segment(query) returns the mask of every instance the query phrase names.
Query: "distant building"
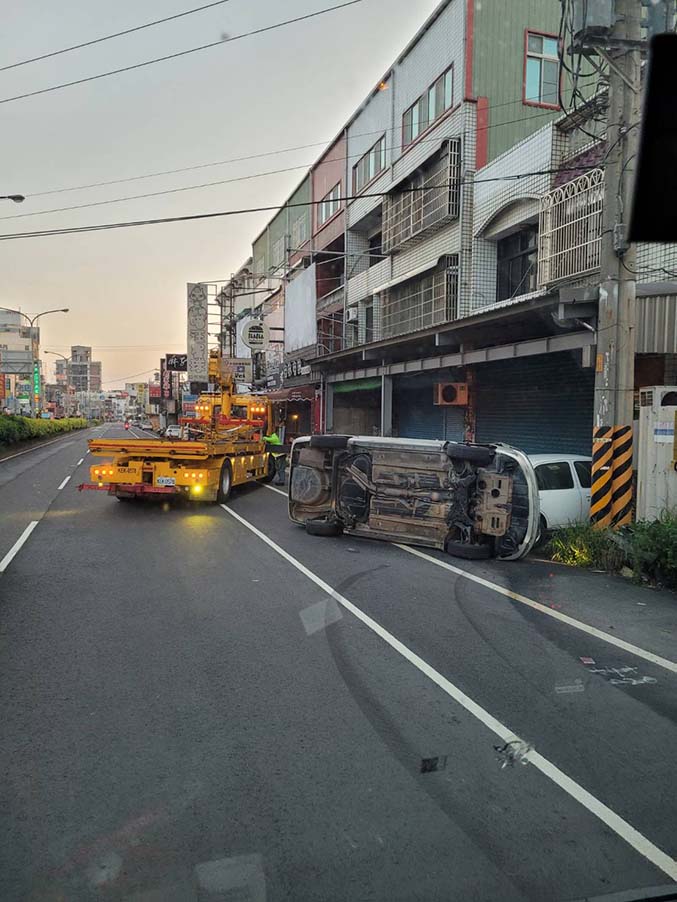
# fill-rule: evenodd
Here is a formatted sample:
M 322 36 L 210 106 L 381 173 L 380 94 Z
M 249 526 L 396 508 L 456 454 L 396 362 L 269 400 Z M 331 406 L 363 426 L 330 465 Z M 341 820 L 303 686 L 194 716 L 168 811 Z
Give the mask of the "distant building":
M 66 381 L 73 386 L 76 392 L 100 392 L 102 384 L 102 362 L 92 360 L 92 348 L 85 346 L 72 346 L 70 359 L 66 361 L 61 360 L 57 361 L 56 374 L 57 382 Z

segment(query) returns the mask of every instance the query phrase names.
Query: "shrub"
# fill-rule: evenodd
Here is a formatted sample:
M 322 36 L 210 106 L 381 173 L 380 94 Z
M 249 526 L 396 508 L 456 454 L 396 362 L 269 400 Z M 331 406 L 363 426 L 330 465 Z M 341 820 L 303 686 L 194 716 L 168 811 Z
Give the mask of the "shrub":
M 20 441 L 61 434 L 76 429 L 84 428 L 88 425 L 86 420 L 79 418 L 70 418 L 58 420 L 44 420 L 12 415 L 0 415 L 0 445 L 10 445 Z
M 572 566 L 618 571 L 624 566 L 630 567 L 637 579 L 643 578 L 677 589 L 677 513 L 665 513 L 659 520 L 633 523 L 616 531 L 595 528 L 588 524 L 578 524 L 555 530 L 545 548 L 552 560 Z
M 610 570 L 617 570 L 623 565 L 625 557 L 623 550 L 614 542 L 613 534 L 609 531 L 597 529 L 589 524 L 575 524 L 555 530 L 546 547 L 546 551 L 554 561 L 574 566 Z

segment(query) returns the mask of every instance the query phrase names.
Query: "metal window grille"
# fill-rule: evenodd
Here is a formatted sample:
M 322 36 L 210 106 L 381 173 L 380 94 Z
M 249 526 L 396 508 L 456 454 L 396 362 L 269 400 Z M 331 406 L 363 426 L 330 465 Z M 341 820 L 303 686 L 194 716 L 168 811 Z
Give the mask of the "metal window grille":
M 539 259 L 538 282 L 540 288 L 562 280 L 583 275 L 599 269 L 600 262 L 604 191 L 604 172 L 600 169 L 594 169 L 546 194 L 541 199 L 539 231 Z
M 308 211 L 304 211 L 293 223 L 291 233 L 291 243 L 293 248 L 299 248 L 306 243 L 309 237 L 309 216 Z
M 383 247 L 384 253 L 392 253 L 410 240 L 441 226 L 459 215 L 460 191 L 460 139 L 451 139 L 438 157 L 423 167 L 400 187 L 384 199 L 384 210 Z
M 457 315 L 458 285 L 458 255 L 449 255 L 446 268 L 395 287 L 385 292 L 382 299 L 381 312 L 381 337 L 385 339 L 414 332 L 454 320 Z

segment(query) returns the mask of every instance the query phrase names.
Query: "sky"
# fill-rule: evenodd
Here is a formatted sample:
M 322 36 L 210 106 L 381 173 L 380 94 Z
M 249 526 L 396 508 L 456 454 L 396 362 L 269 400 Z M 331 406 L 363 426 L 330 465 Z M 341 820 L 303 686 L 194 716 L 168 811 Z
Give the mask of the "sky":
M 230 0 L 222 5 L 130 35 L 0 73 L 0 194 L 24 193 L 25 203 L 0 202 L 0 234 L 89 224 L 162 217 L 282 203 L 315 160 L 431 12 L 439 0 L 364 0 L 343 10 L 162 63 L 34 97 L 2 104 L 4 98 L 114 69 L 246 32 L 337 4 L 340 0 Z M 273 214 L 249 214 L 231 218 L 75 235 L 44 237 L 0 242 L 0 304 L 33 314 L 57 306 L 71 311 L 41 319 L 41 347 L 67 354 L 71 344 L 92 345 L 95 359 L 102 359 L 105 390 L 148 377 L 164 353 L 185 350 L 186 282 L 226 280 L 251 254 L 251 242 Z M 203 5 L 204 0 L 63 0 L 26 0 L 3 4 L 0 62 L 3 66 Z M 295 171 L 171 194 L 53 213 L 43 211 L 291 168 Z M 41 195 L 50 191 L 269 152 L 269 156 L 120 184 Z M 280 153 L 283 149 L 314 143 L 316 148 Z M 50 380 L 55 357 L 43 357 Z

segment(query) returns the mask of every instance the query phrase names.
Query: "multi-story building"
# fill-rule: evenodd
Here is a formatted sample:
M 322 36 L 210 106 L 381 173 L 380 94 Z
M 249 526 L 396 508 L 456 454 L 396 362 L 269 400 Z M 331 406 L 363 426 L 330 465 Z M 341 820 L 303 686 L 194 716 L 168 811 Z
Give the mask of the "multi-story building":
M 585 107 L 568 114 L 568 91 L 560 70 L 560 2 L 512 0 L 497 14 L 495 2 L 443 0 L 345 125 L 309 173 L 310 235 L 297 269 L 285 266 L 285 388 L 302 385 L 321 394 L 319 427 L 332 431 L 443 438 L 511 441 L 529 451 L 590 452 L 604 176 L 605 96 L 585 88 Z M 666 283 L 665 273 L 677 272 L 674 248 L 640 248 L 637 379 L 644 385 L 675 372 L 677 284 Z M 280 223 L 295 210 L 283 208 L 254 244 L 254 270 L 265 278 L 278 269 L 283 244 Z
M 18 313 L 0 310 L 0 409 L 6 409 L 13 413 L 30 413 L 30 396 L 32 389 L 34 350 L 39 347 L 39 327 L 29 327 L 22 316 Z
M 71 346 L 71 355 L 68 361 L 58 360 L 56 366 L 56 381 L 66 381 L 73 386 L 76 392 L 101 392 L 102 380 L 102 362 L 92 360 L 92 348 L 85 346 Z

